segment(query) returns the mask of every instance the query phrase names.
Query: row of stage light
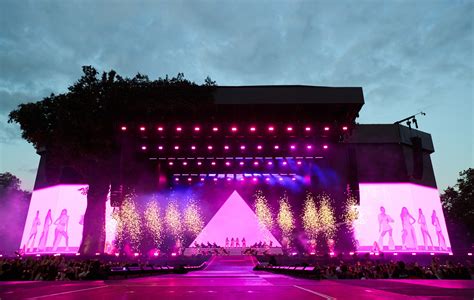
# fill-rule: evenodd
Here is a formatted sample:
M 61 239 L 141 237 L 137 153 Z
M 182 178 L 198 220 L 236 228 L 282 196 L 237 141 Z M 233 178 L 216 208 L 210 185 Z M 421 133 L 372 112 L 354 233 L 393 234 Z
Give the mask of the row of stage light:
M 271 167 L 274 166 L 281 166 L 286 167 L 299 166 L 303 165 L 303 160 L 308 160 L 321 159 L 324 157 L 318 156 L 309 156 L 307 157 L 275 157 L 277 158 L 269 157 L 233 157 L 199 158 L 192 158 L 194 157 L 186 158 L 182 157 L 176 158 L 161 158 L 151 157 L 150 160 L 167 160 L 169 166 L 179 165 L 184 166 L 223 166 L 227 167 L 238 166 L 254 166 L 252 167 L 265 166 Z
M 173 174 L 174 180 L 176 182 L 189 182 L 187 183 L 196 182 L 213 181 L 215 182 L 220 180 L 223 181 L 236 181 L 243 182 L 247 181 L 256 183 L 257 182 L 276 182 L 297 181 L 297 175 L 293 173 L 284 173 L 272 174 L 266 173 L 262 174 L 256 173 L 230 174 L 187 174 L 183 173 L 181 174 Z
M 228 132 L 234 134 L 247 131 L 251 134 L 254 134 L 260 132 L 267 132 L 270 134 L 274 134 L 279 131 L 286 132 L 290 134 L 300 132 L 306 134 L 310 133 L 316 129 L 311 126 L 302 126 L 304 127 L 289 125 L 283 128 L 279 128 L 273 125 L 270 125 L 263 129 L 256 126 L 250 126 L 245 129 L 240 128 L 237 126 L 231 126 L 228 128 L 224 128 L 216 126 L 205 127 L 199 126 L 193 126 L 189 128 L 185 128 L 184 126 L 177 126 L 173 128 L 168 128 L 164 126 L 149 127 L 141 125 L 134 129 L 140 132 L 145 132 L 149 130 L 152 130 L 159 133 L 164 133 L 167 131 L 177 134 L 185 133 L 187 131 L 196 134 L 207 132 L 214 134 L 221 132 Z M 326 126 L 315 128 L 324 132 L 328 132 L 331 130 L 331 126 Z M 119 127 L 121 131 L 126 131 L 130 129 L 125 124 Z M 348 131 L 348 126 L 343 126 L 339 127 L 343 131 Z
M 317 146 L 310 144 L 305 144 L 302 148 L 309 151 L 315 150 L 319 150 Z M 291 144 L 287 146 L 290 151 L 293 151 L 301 148 L 296 144 Z M 168 148 L 176 151 L 183 150 L 184 147 L 177 145 L 173 145 Z M 241 145 L 237 147 L 242 151 L 249 150 L 253 150 L 246 145 Z M 272 146 L 271 145 L 270 149 L 277 150 L 283 150 L 281 145 L 276 144 Z M 212 151 L 216 149 L 215 145 L 208 145 L 203 147 L 209 151 Z M 167 148 L 163 145 L 156 146 L 156 150 L 161 151 L 165 151 Z M 142 151 L 146 151 L 151 148 L 147 145 L 141 145 L 140 148 Z M 196 145 L 188 146 L 190 151 L 194 151 L 199 150 Z M 263 150 L 264 146 L 260 144 L 255 146 L 255 150 Z M 231 149 L 230 145 L 225 145 L 221 148 L 226 151 Z M 330 147 L 326 144 L 319 147 L 326 150 Z

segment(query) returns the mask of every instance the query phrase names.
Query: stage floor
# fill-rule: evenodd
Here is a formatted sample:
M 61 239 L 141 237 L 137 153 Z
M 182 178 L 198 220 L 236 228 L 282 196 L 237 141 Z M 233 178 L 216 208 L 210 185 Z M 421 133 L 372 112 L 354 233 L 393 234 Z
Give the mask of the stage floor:
M 231 300 L 256 299 L 261 300 L 270 299 L 274 300 L 279 299 L 474 299 L 474 280 L 325 280 L 319 281 L 302 279 L 264 272 L 252 272 L 254 257 L 214 257 L 206 269 L 182 275 L 165 275 L 134 279 L 106 281 L 79 282 L 0 282 L 0 299 L 141 299 L 220 299 Z

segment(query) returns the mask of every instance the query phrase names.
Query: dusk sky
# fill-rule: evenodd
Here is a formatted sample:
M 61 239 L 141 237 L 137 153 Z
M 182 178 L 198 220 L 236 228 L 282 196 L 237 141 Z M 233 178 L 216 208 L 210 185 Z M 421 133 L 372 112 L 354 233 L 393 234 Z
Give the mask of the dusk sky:
M 423 110 L 427 114 L 418 118 L 420 129 L 432 134 L 435 150 L 432 159 L 439 189 L 455 184 L 460 171 L 474 166 L 473 142 L 474 88 L 474 1 L 234 1 L 19 1 L 1 0 L 0 5 L 0 172 L 10 171 L 22 180 L 24 189 L 32 190 L 39 159 L 34 148 L 22 139 L 18 125 L 7 124 L 8 113 L 20 103 L 40 100 L 51 93 L 62 93 L 81 75 L 81 65 L 92 65 L 101 71 L 113 69 L 123 76 L 133 76 L 139 72 L 153 78 L 183 72 L 188 79 L 201 83 L 208 74 L 219 85 L 295 84 L 325 86 L 359 86 L 363 88 L 366 103 L 360 114 L 359 123 L 391 123 Z

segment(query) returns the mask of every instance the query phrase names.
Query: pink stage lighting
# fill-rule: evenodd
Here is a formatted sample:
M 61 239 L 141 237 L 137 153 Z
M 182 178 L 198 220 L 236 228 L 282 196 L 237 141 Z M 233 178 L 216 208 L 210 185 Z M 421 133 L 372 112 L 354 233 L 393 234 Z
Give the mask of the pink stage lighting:
M 175 150 L 179 150 L 179 146 L 175 145 L 177 146 L 174 146 L 174 148 Z
M 330 129 L 330 127 L 326 126 L 324 127 L 324 131 L 329 131 Z
M 293 128 L 291 127 L 287 127 L 287 131 L 291 132 L 292 130 L 293 132 Z
M 288 164 L 286 163 L 288 162 L 284 161 L 283 160 L 282 165 L 286 166 Z
M 296 146 L 295 145 L 291 145 L 290 148 L 292 150 L 296 149 Z
M 268 129 L 271 133 L 272 132 L 274 131 L 274 127 L 273 126 L 269 126 Z
M 224 148 L 225 150 L 229 150 L 229 146 L 225 145 Z
M 127 129 L 127 127 L 126 126 L 122 126 L 121 129 L 122 131 L 126 131 Z
M 219 180 L 217 178 L 213 178 L 214 182 L 215 181 Z
M 200 131 L 200 127 L 195 127 L 194 130 L 195 131 L 197 132 Z
M 202 164 L 201 160 L 200 162 L 199 160 L 197 163 L 198 166 L 201 166 Z
M 212 128 L 213 132 L 217 132 L 218 131 L 218 127 L 213 127 L 213 130 Z
M 158 127 L 157 130 L 159 131 L 163 131 L 163 127 Z
M 256 160 L 253 164 L 256 166 L 260 165 L 259 164 Z
M 148 148 L 146 146 L 142 146 L 141 148 L 142 150 L 146 150 Z
M 283 178 L 281 177 L 279 177 L 279 181 L 283 181 Z
M 230 181 L 232 179 L 229 177 L 228 176 L 227 181 Z
M 255 182 L 257 181 L 257 178 L 255 177 L 251 179 Z
M 256 130 L 256 128 L 255 127 L 251 127 L 250 130 L 251 132 L 255 132 Z
M 214 147 L 210 145 L 206 148 L 208 148 L 208 150 L 212 150 L 213 148 Z
M 139 253 L 134 253 L 135 258 L 136 257 L 139 256 Z
M 161 146 L 158 146 L 158 150 L 163 150 L 163 146 L 159 145 Z
M 270 161 L 269 160 L 268 165 L 273 165 L 272 161 Z
M 274 149 L 278 150 L 280 148 L 278 147 L 280 146 L 276 145 L 275 144 Z
M 244 164 L 244 162 L 242 161 L 238 164 L 241 166 L 245 165 Z
M 201 177 L 200 181 L 204 181 L 206 179 L 203 177 Z
M 191 145 L 191 150 L 195 150 L 196 148 L 197 147 L 193 145 L 192 147 Z
M 183 163 L 184 167 L 185 166 L 188 164 L 185 160 Z
M 323 149 L 328 149 L 328 145 L 323 145 Z
M 212 164 L 210 165 L 215 166 L 216 164 L 216 162 L 214 161 L 210 163 Z
M 226 166 L 230 166 L 230 162 L 226 162 L 226 164 L 225 162 Z
M 176 129 L 179 133 L 180 131 L 181 133 L 182 129 L 181 127 L 177 127 Z
M 296 181 L 296 178 L 294 177 L 292 177 L 292 181 Z
M 343 126 L 342 129 L 343 131 L 347 131 L 348 129 L 348 127 L 347 126 Z
M 306 149 L 307 148 L 309 150 L 313 149 L 312 148 L 312 145 L 307 145 Z
M 305 127 L 305 131 L 309 132 L 310 130 L 311 132 L 311 127 Z
M 190 176 L 187 180 L 189 181 L 187 182 L 191 182 L 192 180 L 192 178 Z
M 143 126 L 141 126 L 140 129 L 140 131 L 145 131 L 145 127 Z
M 269 181 L 270 181 L 270 178 L 268 177 L 264 180 Z
M 174 164 L 171 160 L 169 163 L 170 167 L 171 166 Z
M 237 132 L 237 127 L 231 127 L 231 131 L 233 132 Z
M 177 181 L 178 183 L 179 179 L 178 176 L 177 178 L 176 176 L 175 181 Z
M 245 150 L 246 146 L 245 148 L 245 145 L 244 145 L 240 146 L 240 148 L 241 150 Z
M 301 165 L 303 163 L 301 161 L 297 161 L 297 165 Z
M 258 150 L 261 150 L 262 148 L 261 144 L 260 146 L 259 144 L 257 147 Z

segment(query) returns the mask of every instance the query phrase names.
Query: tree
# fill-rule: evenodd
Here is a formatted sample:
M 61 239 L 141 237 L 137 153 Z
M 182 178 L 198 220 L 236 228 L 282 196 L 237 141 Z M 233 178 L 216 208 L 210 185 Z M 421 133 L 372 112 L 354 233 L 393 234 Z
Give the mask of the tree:
M 146 75 L 138 74 L 132 78 L 124 78 L 118 75 L 113 70 L 100 76 L 96 69 L 90 66 L 83 66 L 83 76 L 68 89 L 67 93 L 57 95 L 53 94 L 35 103 L 20 104 L 17 109 L 10 112 L 9 121 L 20 124 L 23 138 L 34 145 L 37 150 L 46 149 L 50 164 L 71 166 L 78 172 L 89 186 L 87 197 L 87 207 L 84 217 L 83 237 L 80 252 L 86 254 L 91 254 L 103 252 L 105 240 L 105 204 L 118 151 L 120 146 L 116 136 L 118 126 L 123 123 L 156 122 L 166 117 L 187 114 L 190 118 L 213 105 L 212 91 L 215 84 L 209 78 L 204 85 L 199 85 L 186 79 L 181 72 L 175 77 L 158 78 L 152 81 Z
M 474 169 L 470 168 L 460 172 L 459 177 L 455 186 L 446 188 L 441 196 L 443 208 L 448 220 L 456 225 L 462 227 L 466 230 L 466 234 L 471 243 L 473 238 L 472 234 L 474 231 Z
M 15 190 L 20 191 L 20 187 L 21 183 L 20 179 L 18 178 L 14 175 L 8 172 L 4 172 L 6 173 L 0 173 L 0 193 L 2 194 L 6 192 L 6 191 Z

